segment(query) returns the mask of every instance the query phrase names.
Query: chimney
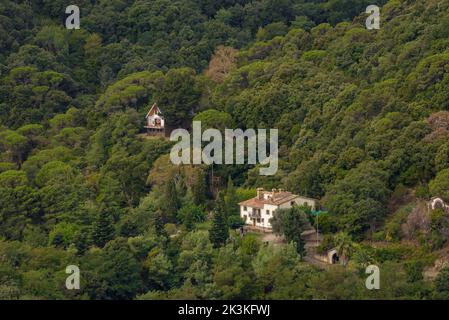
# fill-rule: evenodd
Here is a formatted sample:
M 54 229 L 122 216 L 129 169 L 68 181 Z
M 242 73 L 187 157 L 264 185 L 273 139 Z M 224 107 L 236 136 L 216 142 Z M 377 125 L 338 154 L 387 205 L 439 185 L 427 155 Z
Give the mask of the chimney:
M 284 190 L 280 188 L 278 190 L 279 193 L 282 193 Z
M 271 195 L 274 200 L 275 196 L 277 190 L 274 188 L 273 187 Z
M 257 191 L 257 199 L 263 199 L 263 193 L 264 189 L 262 188 L 258 188 L 256 189 Z

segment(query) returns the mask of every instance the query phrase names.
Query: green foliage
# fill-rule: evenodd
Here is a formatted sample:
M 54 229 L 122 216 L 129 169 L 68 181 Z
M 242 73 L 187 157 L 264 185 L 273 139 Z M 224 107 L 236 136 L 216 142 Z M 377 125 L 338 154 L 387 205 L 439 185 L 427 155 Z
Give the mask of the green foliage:
M 7 162 L 0 162 L 0 173 L 2 173 L 6 171 L 15 170 L 17 169 L 17 165 L 13 163 Z
M 201 92 L 196 82 L 195 74 L 194 70 L 186 68 L 181 69 L 170 69 L 165 76 L 161 89 L 156 92 L 155 99 L 160 106 L 163 106 L 163 113 L 168 123 L 175 128 L 180 126 L 185 121 L 191 120 L 191 114 L 197 109 Z
M 237 187 L 235 191 L 238 202 L 239 202 L 252 198 L 256 196 L 256 190 L 255 190 L 252 188 L 247 188 Z
M 442 248 L 448 241 L 449 227 L 449 218 L 446 212 L 440 209 L 439 209 L 432 211 L 430 223 L 431 232 L 429 241 L 432 245 L 434 250 Z
M 246 271 L 246 266 L 241 257 L 232 247 L 230 244 L 219 249 L 216 259 L 213 272 L 213 279 L 214 283 L 220 292 L 220 296 L 226 299 L 247 299 L 254 296 L 258 286 L 254 283 L 255 277 L 254 273 Z
M 4 152 L 8 155 L 11 162 L 15 162 L 17 165 L 21 165 L 24 157 L 28 150 L 28 139 L 24 136 L 14 131 L 10 130 L 6 130 L 0 133 L 0 150 Z
M 207 190 L 206 177 L 204 171 L 201 169 L 196 169 L 194 173 L 194 180 L 192 184 L 192 189 L 193 201 L 195 205 L 200 205 L 205 203 Z
M 164 208 L 163 210 L 166 217 L 169 221 L 175 221 L 177 211 L 178 211 L 180 203 L 179 202 L 178 196 L 178 192 L 175 184 L 174 177 L 171 177 L 166 183 L 164 187 L 164 193 L 163 198 L 164 204 Z
M 381 240 L 393 241 L 397 241 L 403 238 L 402 224 L 405 223 L 407 218 L 413 209 L 413 205 L 407 205 L 399 209 L 391 216 L 386 219 L 384 231 L 385 229 L 384 239 Z
M 440 171 L 437 175 L 434 180 L 432 180 L 429 184 L 429 188 L 431 195 L 441 197 L 446 200 L 449 201 L 449 169 L 445 169 L 445 170 Z
M 317 252 L 321 254 L 327 254 L 328 250 L 335 248 L 335 244 L 334 237 L 331 235 L 325 235 L 321 243 L 317 248 Z
M 222 246 L 225 244 L 229 236 L 228 223 L 226 209 L 223 197 L 223 195 L 219 194 L 217 199 L 213 213 L 212 226 L 209 232 L 209 237 L 211 242 L 215 248 Z
M 11 170 L 7 170 L 9 171 L 2 172 L 0 175 L 0 187 L 7 188 L 15 188 L 19 186 L 24 186 L 28 184 L 28 179 L 26 175 L 23 171 Z
M 284 23 L 280 22 L 277 22 L 269 24 L 268 25 L 264 27 L 260 27 L 256 35 L 256 40 L 261 41 L 270 40 L 277 36 L 285 35 L 287 33 L 288 29 L 286 25 Z
M 449 143 L 445 143 L 440 146 L 435 156 L 435 160 L 436 170 L 441 171 L 445 169 L 449 168 Z
M 240 216 L 240 211 L 238 203 L 239 202 L 237 192 L 235 188 L 231 177 L 229 177 L 228 180 L 225 198 L 226 214 L 227 214 L 229 226 L 234 229 L 244 226 L 244 222 Z
M 165 228 L 164 218 L 161 212 L 159 210 L 154 216 L 154 223 L 155 234 L 160 237 L 168 237 L 168 235 Z
M 142 266 L 138 262 L 131 252 L 126 240 L 122 238 L 117 238 L 112 241 L 100 252 L 93 251 L 88 254 L 84 258 L 86 262 L 85 268 L 86 290 L 91 298 L 96 299 L 114 300 L 121 299 L 131 299 L 142 286 L 142 281 L 140 274 L 142 270 Z
M 336 216 L 333 215 L 328 212 L 321 212 L 317 215 L 319 216 L 312 217 L 312 222 L 314 227 L 316 228 L 318 227 L 320 233 L 324 234 L 335 233 L 337 230 L 337 224 L 338 220 Z
M 413 250 L 411 247 L 403 245 L 392 245 L 392 246 L 376 248 L 374 252 L 374 259 L 379 262 L 382 263 L 389 261 L 397 262 L 405 258 L 410 255 Z
M 411 282 L 415 282 L 419 281 L 423 279 L 423 273 L 425 265 L 423 261 L 419 260 L 412 260 L 414 261 L 410 261 L 405 264 L 405 270 L 407 274 L 408 281 Z
M 300 208 L 296 206 L 289 209 L 277 209 L 270 220 L 273 230 L 277 234 L 284 235 L 288 243 L 293 242 L 296 246 L 297 252 L 300 254 L 304 254 L 304 242 L 301 238 L 301 233 L 310 228 L 310 224 L 307 218 L 306 213 Z
M 285 275 L 285 271 L 296 267 L 299 260 L 296 245 L 291 243 L 278 249 L 271 245 L 262 247 L 257 254 L 252 263 L 253 268 L 258 280 L 258 284 L 262 289 L 263 291 L 269 295 L 271 291 L 276 290 L 276 285 Z
M 303 59 L 306 61 L 320 62 L 321 60 L 327 56 L 327 55 L 326 51 L 322 50 L 311 50 L 303 53 L 302 58 Z
M 433 284 L 423 279 L 423 271 L 447 244 L 449 225 L 447 213 L 440 209 L 422 215 L 424 202 L 435 195 L 449 201 L 449 148 L 448 5 L 443 1 L 385 1 L 357 0 L 307 1 L 275 0 L 202 1 L 194 0 L 78 1 L 82 11 L 82 29 L 75 32 L 62 28 L 64 1 L 2 1 L 0 9 L 0 299 L 284 299 L 447 299 L 447 267 L 442 270 Z M 157 101 L 170 128 L 189 127 L 192 119 L 201 121 L 204 128 L 279 128 L 279 171 L 272 177 L 259 176 L 257 166 L 214 167 L 215 173 L 227 182 L 225 196 L 212 201 L 204 167 L 175 167 L 166 161 L 172 144 L 167 139 L 141 136 L 148 107 Z M 297 194 L 321 199 L 325 212 L 312 221 L 325 236 L 321 251 L 336 246 L 347 267 L 336 266 L 324 271 L 299 261 L 298 251 L 303 254 L 301 232 L 310 225 L 302 207 L 277 212 L 272 222 L 276 232 L 284 234 L 288 244 L 262 246 L 260 236 L 228 231 L 242 225 L 237 203 L 255 196 L 255 187 L 282 187 Z M 64 289 L 65 267 L 70 264 L 82 265 L 82 289 L 75 292 Z M 373 262 L 381 267 L 381 290 L 366 291 L 364 267 Z M 365 30 L 365 9 L 370 3 L 382 6 L 382 29 Z M 211 67 L 222 68 L 217 78 L 210 75 Z M 219 56 L 218 51 L 227 51 L 230 57 Z M 362 240 L 378 241 L 372 247 Z M 401 244 L 405 237 L 413 246 Z
M 374 165 L 370 166 L 366 165 L 352 170 L 343 179 L 338 181 L 329 191 L 326 196 L 325 204 L 329 211 L 339 215 L 339 226 L 356 236 L 360 236 L 362 232 L 366 231 L 367 229 L 376 225 L 386 212 L 385 203 L 389 192 L 385 182 L 386 174 L 381 170 L 377 169 Z
M 113 222 L 112 218 L 110 214 L 107 210 L 102 210 L 98 216 L 93 227 L 92 238 L 95 245 L 102 247 L 110 240 L 114 238 L 114 231 Z
M 0 219 L 1 225 L 0 230 L 0 234 L 8 239 L 22 239 L 23 233 L 27 224 L 38 221 L 40 211 L 38 194 L 28 185 L 28 180 L 26 175 L 23 171 L 9 170 L 4 172 L 0 173 L 0 202 L 1 206 L 0 213 Z
M 204 207 L 195 205 L 194 204 L 190 204 L 182 207 L 178 210 L 177 216 L 177 220 L 185 224 L 187 223 L 186 220 L 190 220 L 187 222 L 192 225 L 195 224 L 200 223 L 206 220 L 206 215 Z
M 224 132 L 224 129 L 228 128 L 231 129 L 233 128 L 233 120 L 231 116 L 226 112 L 220 111 L 213 109 L 203 111 L 197 114 L 193 119 L 193 121 L 200 121 L 203 130 L 211 128 L 219 129 L 219 130 Z
M 440 272 L 435 280 L 435 296 L 437 299 L 446 300 L 449 298 L 449 268 L 445 266 Z
M 354 245 L 354 244 L 350 235 L 344 232 L 339 232 L 341 233 L 336 234 L 334 238 L 334 241 L 337 252 L 337 254 L 343 262 L 343 265 L 346 266 L 355 250 Z
M 148 280 L 151 287 L 159 289 L 169 288 L 171 280 L 173 267 L 170 261 L 164 253 L 159 250 L 160 249 L 155 248 L 149 252 L 147 257 L 144 263 L 144 267 L 145 267 L 148 273 Z
M 61 246 L 67 248 L 74 243 L 79 231 L 78 225 L 62 222 L 57 224 L 49 234 L 49 244 L 56 246 Z

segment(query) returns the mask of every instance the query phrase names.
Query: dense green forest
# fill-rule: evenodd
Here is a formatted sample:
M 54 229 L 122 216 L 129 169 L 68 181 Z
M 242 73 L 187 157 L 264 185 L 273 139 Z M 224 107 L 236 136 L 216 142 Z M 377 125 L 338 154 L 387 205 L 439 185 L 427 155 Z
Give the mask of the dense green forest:
M 449 202 L 449 2 L 444 0 L 221 0 L 77 0 L 81 13 L 81 29 L 67 31 L 65 7 L 73 3 L 63 0 L 2 0 L 0 4 L 0 299 L 449 299 L 449 254 L 449 213 L 441 209 L 429 210 L 426 203 L 434 196 Z M 218 195 L 211 185 L 211 166 L 173 166 L 168 157 L 173 143 L 166 139 L 145 137 L 143 129 L 148 108 L 157 101 L 169 123 L 178 127 L 193 120 L 201 120 L 205 128 L 279 128 L 279 170 L 275 176 L 261 176 L 256 165 L 216 165 L 213 169 L 220 182 Z M 321 250 L 335 246 L 348 262 L 322 270 L 304 261 L 301 226 L 317 223 L 307 208 L 296 208 L 280 213 L 274 225 L 288 240 L 283 246 L 265 245 L 260 234 L 250 233 L 241 238 L 238 229 L 242 224 L 237 203 L 254 196 L 257 187 L 286 189 L 294 193 L 319 199 L 324 212 L 318 218 L 324 238 Z M 365 8 L 372 3 L 381 6 L 381 29 L 367 30 Z M 374 263 L 381 269 L 381 290 L 367 290 L 365 268 Z M 65 286 L 67 265 L 78 265 L 81 273 L 81 290 L 68 290 Z

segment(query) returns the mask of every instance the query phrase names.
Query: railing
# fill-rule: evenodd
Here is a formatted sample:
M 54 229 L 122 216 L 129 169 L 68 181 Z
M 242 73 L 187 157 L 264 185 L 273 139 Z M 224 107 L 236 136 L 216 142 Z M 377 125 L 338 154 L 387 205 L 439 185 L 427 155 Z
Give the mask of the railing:
M 254 210 L 251 212 L 249 212 L 249 217 L 252 218 L 257 218 L 257 219 L 261 218 L 261 215 L 260 210 Z

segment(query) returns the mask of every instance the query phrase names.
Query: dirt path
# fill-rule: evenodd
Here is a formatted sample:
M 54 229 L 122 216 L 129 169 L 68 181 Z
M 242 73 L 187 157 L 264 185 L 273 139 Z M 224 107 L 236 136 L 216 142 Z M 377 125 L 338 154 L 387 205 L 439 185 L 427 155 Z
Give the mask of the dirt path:
M 330 265 L 321 261 L 310 256 L 306 255 L 307 256 L 303 257 L 303 261 L 315 266 L 319 268 L 324 270 L 329 268 Z

